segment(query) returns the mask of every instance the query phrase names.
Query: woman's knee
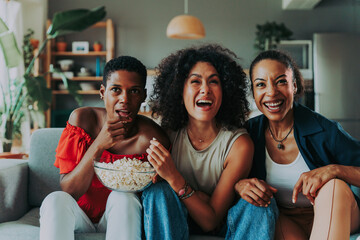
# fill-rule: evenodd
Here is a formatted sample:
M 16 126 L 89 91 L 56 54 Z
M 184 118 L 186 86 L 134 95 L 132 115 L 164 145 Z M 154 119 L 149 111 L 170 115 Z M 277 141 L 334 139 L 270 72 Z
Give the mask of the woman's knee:
M 142 195 L 143 200 L 148 198 L 151 197 L 158 199 L 161 198 L 168 198 L 177 197 L 176 194 L 170 186 L 166 181 L 163 181 L 153 184 L 146 189 L 144 191 Z
M 65 192 L 61 191 L 57 191 L 49 194 L 43 201 L 40 208 L 40 216 L 49 215 L 57 215 L 72 212 L 67 210 L 71 210 L 73 204 L 77 204 L 74 198 L 69 194 Z
M 47 207 L 56 208 L 61 208 L 71 205 L 68 203 L 71 203 L 75 201 L 75 199 L 69 194 L 63 191 L 55 191 L 46 196 L 41 205 L 41 208 L 49 208 Z
M 253 205 L 249 203 L 243 199 L 241 199 L 229 210 L 229 214 L 238 215 L 239 217 L 243 217 L 243 215 L 247 215 L 255 217 L 263 218 L 264 217 L 270 218 L 275 222 L 278 217 L 279 213 L 278 207 L 277 207 L 275 199 L 273 198 L 270 203 L 267 207 L 258 207 Z
M 137 195 L 134 193 L 120 192 L 112 191 L 109 196 L 107 201 L 107 205 L 106 208 L 110 208 L 109 207 L 113 208 L 117 206 L 123 208 L 127 209 L 130 208 L 139 208 L 141 211 L 142 207 L 141 203 Z
M 227 236 L 233 239 L 236 239 L 241 236 L 247 236 L 247 239 L 271 239 L 274 234 L 275 230 L 275 225 L 278 215 L 278 209 L 276 203 L 274 199 L 272 199 L 270 204 L 266 207 L 258 207 L 253 205 L 249 203 L 243 199 L 240 199 L 228 212 L 227 220 L 228 230 Z
M 345 182 L 343 180 L 337 179 L 332 179 L 323 185 L 319 191 L 316 199 L 315 200 L 315 205 L 317 199 L 320 200 L 326 199 L 337 198 L 341 198 L 350 199 L 354 198 L 354 196 L 349 185 Z

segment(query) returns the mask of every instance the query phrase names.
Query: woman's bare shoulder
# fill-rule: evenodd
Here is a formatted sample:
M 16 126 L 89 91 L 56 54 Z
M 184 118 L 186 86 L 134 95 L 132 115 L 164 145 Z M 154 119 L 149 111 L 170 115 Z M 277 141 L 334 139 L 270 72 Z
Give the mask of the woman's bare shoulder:
M 233 162 L 243 162 L 252 162 L 252 158 L 254 153 L 254 146 L 253 142 L 248 134 L 243 134 L 237 138 L 234 142 L 227 157 L 225 161 L 225 165 L 228 165 L 228 163 Z
M 164 147 L 169 148 L 170 146 L 170 141 L 165 131 L 153 120 L 145 116 L 139 115 L 138 114 L 139 128 L 139 132 L 145 137 L 150 140 L 154 138 L 156 138 Z
M 102 122 L 103 116 L 107 115 L 106 114 L 106 110 L 104 108 L 94 107 L 82 107 L 75 109 L 71 114 L 68 121 L 71 125 L 79 127 L 83 129 L 88 133 L 89 133 L 91 137 L 96 137 L 99 126 L 102 126 Z

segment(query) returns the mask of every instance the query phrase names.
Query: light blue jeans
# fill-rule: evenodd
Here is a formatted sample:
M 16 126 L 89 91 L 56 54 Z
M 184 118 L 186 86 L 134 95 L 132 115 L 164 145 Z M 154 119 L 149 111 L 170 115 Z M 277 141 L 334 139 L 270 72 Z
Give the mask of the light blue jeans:
M 167 240 L 185 240 L 189 239 L 188 213 L 186 208 L 177 195 L 167 183 L 164 181 L 152 185 L 143 192 L 142 199 L 144 214 L 144 229 L 147 240 L 156 240 L 160 239 Z M 226 239 L 257 240 L 255 239 L 267 240 L 274 239 L 275 225 L 278 215 L 278 210 L 274 199 L 272 199 L 271 204 L 266 208 L 254 206 L 242 199 L 240 199 L 228 212 L 227 219 L 227 223 Z M 224 235 L 219 232 L 218 236 Z

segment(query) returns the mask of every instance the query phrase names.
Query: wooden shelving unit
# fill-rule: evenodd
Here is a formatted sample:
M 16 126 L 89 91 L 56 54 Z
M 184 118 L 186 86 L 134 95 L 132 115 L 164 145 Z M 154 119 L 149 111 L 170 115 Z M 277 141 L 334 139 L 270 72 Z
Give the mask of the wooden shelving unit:
M 101 51 L 90 51 L 86 53 L 75 53 L 71 51 L 56 51 L 55 46 L 55 40 L 49 41 L 47 45 L 44 68 L 44 71 L 49 71 L 52 63 L 54 66 L 57 60 L 67 58 L 75 60 L 75 64 L 81 64 L 83 60 L 90 62 L 95 61 L 97 57 L 105 58 L 106 62 L 114 58 L 115 50 L 114 52 L 115 45 L 114 47 L 115 42 L 114 27 L 112 20 L 108 19 L 106 21 L 95 24 L 90 28 L 99 28 L 99 32 L 101 32 L 103 28 L 105 30 L 106 38 L 105 50 Z M 61 101 L 72 98 L 67 90 L 60 90 L 58 87 L 59 83 L 61 83 L 62 79 L 58 77 L 53 77 L 49 73 L 46 77 L 47 82 L 47 86 L 51 88 L 53 95 L 52 104 L 51 108 L 47 111 L 46 116 L 46 123 L 47 127 L 51 127 L 52 118 L 51 118 L 55 113 L 56 117 L 63 109 L 56 109 L 56 106 L 59 106 L 60 101 L 59 98 L 61 98 Z M 102 80 L 102 76 L 75 76 L 68 79 L 71 81 L 93 83 L 98 83 L 100 84 Z M 83 95 L 92 96 L 99 95 L 99 89 L 92 90 L 82 90 L 77 93 Z M 149 69 L 147 73 L 150 77 L 156 75 L 155 70 Z M 50 26 L 51 23 L 49 19 L 46 25 Z M 82 34 L 80 33 L 72 33 L 75 34 Z M 56 120 L 56 118 L 52 120 Z
M 82 90 L 78 91 L 79 94 L 88 95 L 99 95 L 99 90 Z M 70 93 L 66 90 L 53 90 L 53 94 L 56 95 L 66 95 Z
M 81 53 L 65 52 L 54 52 L 53 51 L 52 56 L 86 56 L 84 57 L 93 56 L 106 56 L 107 54 L 107 52 L 105 51 L 100 51 L 96 52 L 94 51 L 90 51 L 87 53 Z
M 70 59 L 75 57 L 77 59 L 75 63 L 81 63 L 81 59 L 77 60 L 80 58 L 88 58 L 92 61 L 95 61 L 97 57 L 105 57 L 106 62 L 114 58 L 115 50 L 114 52 L 115 45 L 114 47 L 115 42 L 114 27 L 113 23 L 111 19 L 107 19 L 106 21 L 95 23 L 91 28 L 101 28 L 105 29 L 106 38 L 105 51 L 90 51 L 86 53 L 74 53 L 70 51 L 66 51 L 60 52 L 56 51 L 55 46 L 55 40 L 49 41 L 47 45 L 47 49 L 45 65 L 45 71 L 49 71 L 51 64 L 55 64 L 58 59 L 66 57 Z M 49 73 L 46 78 L 47 82 L 47 86 L 52 88 L 53 97 L 51 109 L 47 111 L 46 116 L 46 123 L 47 127 L 51 127 L 51 112 L 56 110 L 56 101 L 57 96 L 62 95 L 67 95 L 69 94 L 67 90 L 58 90 L 57 85 L 61 80 L 61 78 L 52 77 Z M 72 81 L 85 82 L 94 82 L 100 83 L 102 80 L 102 76 L 75 76 L 75 77 L 68 79 Z M 99 90 L 88 90 L 86 91 L 79 91 L 80 94 L 87 95 L 95 95 L 99 94 Z M 49 19 L 46 25 L 50 26 L 51 22 Z M 73 33 L 76 34 L 82 34 L 80 33 Z M 101 32 L 101 29 L 98 31 Z
M 74 77 L 69 79 L 69 80 L 76 81 L 102 81 L 102 77 L 100 75 L 99 77 L 93 76 L 88 76 L 84 77 Z M 61 78 L 52 78 L 52 81 L 61 81 Z

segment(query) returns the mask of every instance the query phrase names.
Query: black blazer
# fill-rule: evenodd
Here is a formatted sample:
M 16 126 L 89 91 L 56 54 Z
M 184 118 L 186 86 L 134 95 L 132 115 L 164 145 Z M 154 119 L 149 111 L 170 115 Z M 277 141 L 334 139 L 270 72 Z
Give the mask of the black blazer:
M 360 142 L 351 136 L 336 122 L 328 119 L 321 115 L 298 103 L 294 103 L 294 134 L 299 150 L 310 170 L 331 164 L 337 164 L 351 166 L 360 166 Z M 255 177 L 261 179 L 266 180 L 265 156 L 265 130 L 268 125 L 268 120 L 263 114 L 254 118 L 248 120 L 247 125 L 247 129 L 255 145 L 255 150 L 252 169 L 249 177 Z M 355 195 L 358 204 L 360 207 L 360 199 Z

